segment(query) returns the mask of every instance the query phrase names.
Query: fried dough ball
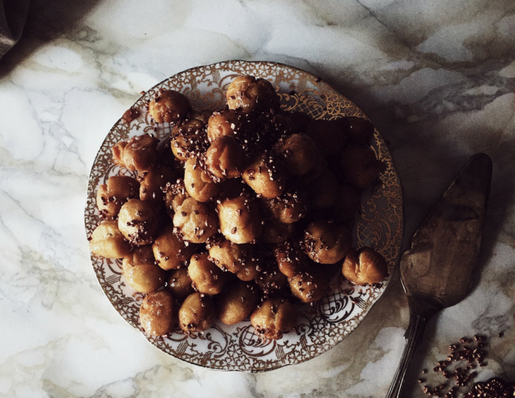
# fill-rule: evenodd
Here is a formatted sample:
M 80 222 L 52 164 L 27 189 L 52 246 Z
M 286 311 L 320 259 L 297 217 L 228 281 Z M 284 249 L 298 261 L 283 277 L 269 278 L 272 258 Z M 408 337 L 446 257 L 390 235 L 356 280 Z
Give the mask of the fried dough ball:
M 194 254 L 191 258 L 188 268 L 188 274 L 192 281 L 192 284 L 196 291 L 204 294 L 213 295 L 219 294 L 222 290 L 226 281 L 226 274 L 210 260 L 208 252 Z
M 337 199 L 338 181 L 333 172 L 329 168 L 324 168 L 322 172 L 318 178 L 313 181 L 310 185 L 311 189 L 311 202 L 314 207 L 319 208 L 329 208 L 337 203 Z
M 281 272 L 279 270 L 276 264 L 272 263 L 268 263 L 255 279 L 256 283 L 265 295 L 271 295 L 279 291 L 287 286 L 288 281 L 286 276 Z
M 153 336 L 161 336 L 172 332 L 174 324 L 174 315 L 176 303 L 171 293 L 167 289 L 147 294 L 141 303 L 139 315 L 141 325 L 146 334 Z
M 266 198 L 275 198 L 281 195 L 285 189 L 285 177 L 281 170 L 277 166 L 277 159 L 266 153 L 265 153 L 255 158 L 245 169 L 242 176 L 245 182 L 254 190 L 256 194 L 260 195 Z
M 208 295 L 203 294 L 196 292 L 188 296 L 180 307 L 178 315 L 180 328 L 186 333 L 201 332 L 206 330 L 212 326 L 216 319 L 216 308 L 212 298 Z
M 349 142 L 356 144 L 368 144 L 371 140 L 373 136 L 375 129 L 373 125 L 368 119 L 357 117 L 352 117 L 350 116 L 343 119 L 345 132 L 348 138 Z
M 113 162 L 132 171 L 143 171 L 152 168 L 155 164 L 158 157 L 157 150 L 157 146 L 158 142 L 157 138 L 148 134 L 135 136 L 126 141 L 120 141 L 112 147 Z
M 174 183 L 170 183 L 166 184 L 164 191 L 165 191 L 165 204 L 167 211 L 173 218 L 173 214 L 177 211 L 178 207 L 183 203 L 185 199 L 189 198 L 190 196 L 185 187 L 183 178 L 179 178 Z
M 261 267 L 260 259 L 252 257 L 251 256 L 250 260 L 243 264 L 243 265 L 239 270 L 235 272 L 236 277 L 242 281 L 249 282 L 255 280 L 259 276 Z
M 311 271 L 303 271 L 291 277 L 288 280 L 291 291 L 294 296 L 304 303 L 311 303 L 320 300 L 326 293 L 329 286 L 328 281 L 319 273 Z
M 279 98 L 274 88 L 271 83 L 264 79 L 251 76 L 241 76 L 234 79 L 227 88 L 226 95 L 227 105 L 229 109 L 245 111 L 245 113 L 249 113 L 256 109 L 267 110 L 274 108 L 278 108 L 279 104 Z
M 205 243 L 209 237 L 215 234 L 218 230 L 218 218 L 215 211 L 210 204 L 199 202 L 193 198 L 186 198 L 183 202 L 177 209 L 173 218 L 173 223 L 175 227 L 175 232 L 180 235 L 183 239 L 192 243 Z
M 164 285 L 166 277 L 165 271 L 156 265 L 151 246 L 143 246 L 133 250 L 130 254 L 124 257 L 122 263 L 122 270 L 128 284 L 135 290 L 142 293 L 149 293 L 157 290 Z
M 223 180 L 227 178 L 236 178 L 240 176 L 243 169 L 245 154 L 242 148 L 233 137 L 227 136 L 222 136 L 213 141 L 208 149 L 207 148 L 205 163 L 207 171 L 219 180 Z
M 307 260 L 307 256 L 300 248 L 296 246 L 291 242 L 287 241 L 276 246 L 273 251 L 275 258 L 277 262 L 279 271 L 285 275 L 286 277 L 290 278 L 300 273 L 306 269 Z
M 321 119 L 317 120 L 313 120 L 310 124 L 307 130 L 307 134 L 313 139 L 323 156 L 330 157 L 339 153 L 347 142 L 347 136 L 343 130 L 344 124 L 341 119 L 337 120 L 326 120 Z
M 261 221 L 261 212 L 256 200 L 249 196 L 243 195 L 232 199 L 227 199 L 220 202 L 217 207 L 221 232 L 227 240 L 239 244 L 252 243 L 258 239 L 262 231 L 263 227 Z
M 334 264 L 341 260 L 346 256 L 352 245 L 352 237 L 350 232 L 346 226 L 325 220 L 311 222 L 306 228 L 304 234 L 304 239 L 303 243 L 306 254 L 315 262 L 323 264 Z
M 96 198 L 97 207 L 103 217 L 109 218 L 116 217 L 122 205 L 130 199 L 138 197 L 139 188 L 140 184 L 137 180 L 131 177 L 121 176 L 113 176 L 108 179 L 106 184 L 99 185 Z
M 252 313 L 250 318 L 251 324 L 254 328 L 259 336 L 264 339 L 279 339 L 286 333 L 290 331 L 296 326 L 297 313 L 291 302 L 281 298 L 270 298 L 264 302 Z
M 190 196 L 200 202 L 209 202 L 220 192 L 220 185 L 213 182 L 208 174 L 201 168 L 196 159 L 190 158 L 185 162 L 184 177 L 184 185 Z
M 375 154 L 371 147 L 366 145 L 347 145 L 341 152 L 341 162 L 343 175 L 346 181 L 357 188 L 363 189 L 376 181 L 379 176 L 385 169 L 385 164 L 381 161 L 377 159 Z
M 195 292 L 195 291 L 192 285 L 192 281 L 188 274 L 188 268 L 181 268 L 169 271 L 169 276 L 167 281 L 168 285 L 168 289 L 171 291 L 173 296 L 179 300 L 184 300 L 186 297 Z
M 172 90 L 164 90 L 159 92 L 155 99 L 151 100 L 148 105 L 149 115 L 158 123 L 178 123 L 186 118 L 190 110 L 190 103 L 187 97 L 178 91 Z
M 223 136 L 228 136 L 233 137 L 236 131 L 240 128 L 242 122 L 242 118 L 238 113 L 233 110 L 227 109 L 219 112 L 214 112 L 210 117 L 207 124 L 207 134 L 209 142 L 213 142 L 217 139 Z
M 242 281 L 252 281 L 258 276 L 261 262 L 261 258 L 255 255 L 255 251 L 253 246 L 249 244 L 236 244 L 224 239 L 216 239 L 218 240 L 209 246 L 209 257 L 221 270 L 233 273 Z
M 364 247 L 358 250 L 354 249 L 350 250 L 345 259 L 342 266 L 342 273 L 345 278 L 357 285 L 375 284 L 384 281 L 388 275 L 388 266 L 385 259 L 381 254 L 369 247 Z
M 289 224 L 297 222 L 306 216 L 308 211 L 308 203 L 305 195 L 297 191 L 286 191 L 280 196 L 276 198 L 261 200 L 262 207 L 270 214 L 272 218 L 277 220 L 285 224 Z
M 122 258 L 130 253 L 131 247 L 128 241 L 127 241 L 119 230 L 117 221 L 103 221 L 93 230 L 89 244 L 91 252 L 96 255 L 111 259 Z
M 297 133 L 280 140 L 275 146 L 275 150 L 282 155 L 285 169 L 290 175 L 297 176 L 302 176 L 306 174 L 314 167 L 316 163 L 320 161 L 320 154 L 313 139 L 306 134 L 301 133 Z
M 148 170 L 139 172 L 138 176 L 138 180 L 140 183 L 140 190 L 139 199 L 146 201 L 150 201 L 161 202 L 164 197 L 164 190 L 167 184 L 173 181 L 175 174 L 173 170 L 168 167 L 162 166 L 156 167 Z
M 245 265 L 248 260 L 251 249 L 251 245 L 241 244 L 236 244 L 225 239 L 219 239 L 209 247 L 209 256 L 212 262 L 218 266 L 221 270 L 236 273 Z
M 111 218 L 116 216 L 121 206 L 125 201 L 125 199 L 122 203 L 113 201 L 109 202 L 109 196 L 108 191 L 107 184 L 101 184 L 98 188 L 96 196 L 96 201 L 97 209 L 99 210 L 101 217 L 106 218 Z M 137 190 L 135 195 L 131 197 L 137 197 Z
M 121 207 L 118 217 L 118 227 L 123 236 L 134 246 L 140 246 L 147 245 L 152 243 L 158 231 L 160 225 L 159 221 L 158 212 L 155 207 L 151 203 L 137 199 L 131 199 Z
M 187 265 L 191 257 L 197 249 L 196 245 L 183 241 L 175 235 L 172 224 L 167 224 L 161 231 L 152 244 L 152 248 L 157 265 L 165 270 L 177 269 Z
M 207 135 L 204 123 L 197 119 L 191 119 L 176 127 L 172 131 L 170 145 L 173 153 L 176 158 L 182 161 L 185 161 L 190 158 L 197 156 L 202 153 L 204 153 L 208 145 Z
M 225 325 L 233 325 L 246 319 L 256 307 L 258 303 L 260 295 L 255 285 L 238 280 L 234 280 L 228 285 L 217 298 L 218 317 Z

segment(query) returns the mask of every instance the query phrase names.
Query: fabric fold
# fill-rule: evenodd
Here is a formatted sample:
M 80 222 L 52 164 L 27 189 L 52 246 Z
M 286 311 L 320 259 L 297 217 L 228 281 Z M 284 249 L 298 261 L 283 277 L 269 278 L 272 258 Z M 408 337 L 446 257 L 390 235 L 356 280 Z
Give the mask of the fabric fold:
M 0 0 L 0 58 L 4 56 L 20 39 L 26 22 L 30 0 Z

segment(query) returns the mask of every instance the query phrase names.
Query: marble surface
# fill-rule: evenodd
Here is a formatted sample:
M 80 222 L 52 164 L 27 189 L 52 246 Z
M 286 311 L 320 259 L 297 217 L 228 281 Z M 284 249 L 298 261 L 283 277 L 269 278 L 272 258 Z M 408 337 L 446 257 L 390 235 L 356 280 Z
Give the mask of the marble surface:
M 404 347 L 403 334 L 408 324 L 408 309 L 397 275 L 359 328 L 333 349 L 308 362 L 265 373 L 253 374 L 214 371 L 187 364 L 160 352 L 120 318 L 105 297 L 92 271 L 83 221 L 88 176 L 95 155 L 109 129 L 142 92 L 167 77 L 188 68 L 230 59 L 277 61 L 298 67 L 322 77 L 363 109 L 388 141 L 405 190 L 406 246 L 420 222 L 468 157 L 482 151 L 493 158 L 494 173 L 483 247 L 475 288 L 466 300 L 440 313 L 428 325 L 424 342 L 411 369 L 405 397 L 426 397 L 417 381 L 423 369 L 430 369 L 425 378 L 442 382 L 432 370 L 436 361 L 446 357 L 449 345 L 464 336 L 487 335 L 487 365 L 477 369 L 477 381 L 497 375 L 515 381 L 515 61 L 515 3 L 511 0 L 411 0 L 346 0 L 314 1 L 262 0 L 182 1 L 88 0 L 80 2 L 33 0 L 22 39 L 0 62 L 0 286 L 0 397 L 289 397 L 384 397 Z

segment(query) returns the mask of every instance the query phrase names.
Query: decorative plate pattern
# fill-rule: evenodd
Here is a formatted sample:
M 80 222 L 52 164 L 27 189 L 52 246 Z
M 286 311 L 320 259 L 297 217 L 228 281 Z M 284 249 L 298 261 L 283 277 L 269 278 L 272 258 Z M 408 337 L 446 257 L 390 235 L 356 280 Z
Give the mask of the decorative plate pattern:
M 154 345 L 170 355 L 193 364 L 215 369 L 253 372 L 270 370 L 308 360 L 332 348 L 356 328 L 385 290 L 388 280 L 378 286 L 352 287 L 343 277 L 335 282 L 332 292 L 314 305 L 301 306 L 298 327 L 277 341 L 261 341 L 254 332 L 248 321 L 229 327 L 218 322 L 206 332 L 190 336 L 177 331 L 165 337 L 145 337 Z M 134 135 L 151 132 L 163 139 L 170 131 L 170 126 L 157 126 L 146 113 L 146 104 L 161 88 L 178 90 L 187 96 L 194 107 L 215 110 L 224 107 L 226 86 L 238 75 L 252 75 L 269 80 L 278 89 L 283 109 L 307 112 L 314 118 L 333 119 L 345 116 L 367 117 L 353 103 L 335 91 L 319 78 L 301 70 L 281 64 L 266 62 L 229 61 L 190 69 L 168 78 L 143 94 L 131 108 L 139 110 L 139 116 L 128 124 L 120 119 L 109 132 L 96 157 L 90 175 L 85 213 L 85 225 L 88 238 L 100 220 L 95 201 L 97 188 L 113 175 L 130 173 L 113 164 L 111 158 L 111 146 Z M 403 210 L 401 185 L 390 153 L 380 134 L 375 130 L 373 149 L 387 167 L 379 183 L 365 192 L 362 198 L 361 211 L 355 226 L 355 241 L 357 248 L 366 245 L 373 247 L 387 259 L 390 275 L 394 269 L 401 247 L 403 231 Z M 110 260 L 91 255 L 93 268 L 102 288 L 113 306 L 128 323 L 139 330 L 139 307 L 143 295 L 136 293 L 126 284 L 121 271 L 121 260 Z

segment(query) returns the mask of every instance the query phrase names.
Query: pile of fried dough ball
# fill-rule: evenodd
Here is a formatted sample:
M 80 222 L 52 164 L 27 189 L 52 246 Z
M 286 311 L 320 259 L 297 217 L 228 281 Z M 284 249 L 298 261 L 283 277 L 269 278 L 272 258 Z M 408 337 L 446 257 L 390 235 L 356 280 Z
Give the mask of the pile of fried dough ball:
M 113 162 L 137 176 L 112 176 L 98 189 L 97 202 L 102 220 L 90 237 L 90 247 L 93 255 L 122 260 L 123 273 L 127 283 L 136 291 L 144 294 L 140 309 L 140 323 L 146 334 L 157 336 L 169 334 L 178 326 L 186 333 L 206 331 L 218 318 L 223 324 L 232 325 L 247 319 L 262 339 L 278 339 L 296 327 L 298 303 L 315 303 L 329 291 L 331 279 L 339 273 L 356 285 L 377 284 L 386 278 L 388 270 L 385 259 L 371 247 L 353 248 L 351 233 L 354 217 L 359 208 L 361 191 L 376 181 L 386 165 L 377 159 L 370 145 L 375 127 L 365 118 L 345 117 L 335 120 L 315 120 L 305 113 L 281 111 L 279 97 L 271 83 L 252 76 L 239 76 L 230 82 L 226 91 L 226 107 L 215 112 L 193 109 L 187 97 L 177 91 L 161 90 L 148 104 L 148 113 L 156 124 L 169 124 L 172 128 L 170 136 L 160 141 L 151 134 L 142 134 L 117 143 L 112 148 Z

